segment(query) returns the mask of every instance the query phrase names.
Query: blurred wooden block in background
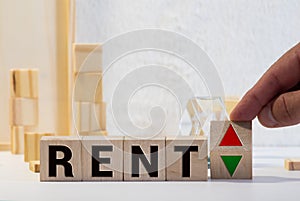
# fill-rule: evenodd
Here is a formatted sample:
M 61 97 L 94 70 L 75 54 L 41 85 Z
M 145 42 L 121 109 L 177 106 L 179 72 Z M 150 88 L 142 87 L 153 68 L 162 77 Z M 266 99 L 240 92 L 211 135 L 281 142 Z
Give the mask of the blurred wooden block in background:
M 284 165 L 285 169 L 289 170 L 290 171 L 296 170 L 300 170 L 300 159 L 285 159 Z
M 36 161 L 29 161 L 29 167 L 30 171 L 34 172 L 35 173 L 39 173 L 40 171 L 40 161 L 38 160 L 34 160 Z
M 1 143 L 0 146 L 0 151 L 10 151 L 11 150 L 11 146 L 10 143 Z
M 74 57 L 73 62 L 74 66 L 73 71 L 77 76 L 77 73 L 96 72 L 102 72 L 102 48 L 100 44 L 95 43 L 93 44 L 73 44 L 73 53 Z
M 166 137 L 166 163 L 167 171 L 166 173 L 168 181 L 205 181 L 208 179 L 208 152 L 207 137 L 203 136 L 182 136 L 178 137 Z
M 11 110 L 10 115 L 10 125 L 17 126 L 37 126 L 38 124 L 38 99 L 24 98 L 11 98 L 10 101 L 11 107 L 10 105 Z
M 61 136 L 47 136 L 42 138 L 40 144 L 40 181 L 82 181 L 81 162 L 81 138 L 73 136 L 69 136 L 65 137 Z
M 54 134 L 52 133 L 39 133 L 29 132 L 25 132 L 24 139 L 24 160 L 25 162 L 34 161 L 40 160 L 40 139 L 44 136 L 54 136 Z
M 227 114 L 230 115 L 230 114 L 235 107 L 238 103 L 240 100 L 238 97 L 225 97 L 225 105 Z
M 102 101 L 103 100 L 102 89 L 102 74 L 103 73 L 100 72 L 96 73 L 82 73 L 78 74 L 75 80 L 74 85 L 74 100 L 80 102 L 93 102 L 97 103 Z
M 86 102 L 77 102 L 75 103 L 76 107 L 75 109 L 76 111 L 75 115 L 76 122 L 76 126 L 77 130 L 79 133 L 81 135 L 85 133 L 100 133 L 105 131 L 106 129 L 106 104 L 103 102 L 98 103 Z
M 10 85 L 11 97 L 28 98 L 33 99 L 38 98 L 38 69 L 14 69 L 10 70 Z
M 11 126 L 10 130 L 11 136 L 11 153 L 14 154 L 23 154 L 24 152 L 24 127 L 22 126 Z

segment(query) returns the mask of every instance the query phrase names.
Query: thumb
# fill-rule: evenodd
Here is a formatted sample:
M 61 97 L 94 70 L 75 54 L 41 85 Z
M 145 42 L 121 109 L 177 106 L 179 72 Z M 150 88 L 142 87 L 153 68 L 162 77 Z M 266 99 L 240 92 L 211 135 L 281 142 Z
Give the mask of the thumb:
M 260 112 L 258 116 L 258 118 L 261 124 L 267 127 L 278 127 L 294 125 L 300 123 L 300 91 L 292 91 L 294 92 L 289 92 L 282 94 L 274 99 L 273 100 L 273 101 L 267 104 Z

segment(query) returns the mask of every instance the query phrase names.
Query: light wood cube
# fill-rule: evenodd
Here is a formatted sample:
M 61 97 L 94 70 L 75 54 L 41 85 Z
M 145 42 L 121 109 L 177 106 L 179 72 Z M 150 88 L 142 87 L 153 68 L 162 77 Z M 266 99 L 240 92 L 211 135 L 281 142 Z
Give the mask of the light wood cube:
M 55 137 L 43 137 L 41 140 L 40 149 L 40 181 L 82 181 L 81 160 L 81 147 L 82 149 L 80 138 L 76 137 L 58 137 L 60 136 Z
M 167 181 L 174 181 L 178 180 L 185 181 L 206 181 L 208 178 L 208 154 L 207 137 L 201 136 L 182 136 L 178 137 L 166 137 L 166 151 Z
M 41 133 L 29 132 L 25 132 L 24 137 L 24 160 L 25 162 L 34 161 L 39 161 L 40 159 L 40 139 L 44 136 L 54 136 L 54 134 L 52 133 Z
M 83 178 L 82 176 L 83 181 L 123 181 L 123 137 L 113 136 L 106 137 L 100 136 L 88 136 L 82 138 L 82 170 Z
M 210 143 L 211 179 L 252 179 L 252 126 L 251 122 L 214 121 L 211 122 L 210 139 Z
M 166 179 L 165 168 L 165 138 L 159 137 L 161 138 L 155 138 L 144 140 L 125 137 L 124 144 L 124 181 L 131 181 L 135 180 L 140 181 L 148 181 L 146 180 L 155 181 L 163 181 Z

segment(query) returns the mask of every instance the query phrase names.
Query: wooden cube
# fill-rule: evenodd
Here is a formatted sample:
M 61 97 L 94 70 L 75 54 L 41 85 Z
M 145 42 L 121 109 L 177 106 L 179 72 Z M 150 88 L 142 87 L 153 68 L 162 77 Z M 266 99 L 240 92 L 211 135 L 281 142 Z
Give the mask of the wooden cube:
M 167 171 L 166 173 L 168 181 L 174 181 L 178 180 L 185 181 L 206 181 L 208 178 L 208 154 L 207 137 L 201 136 L 182 136 L 178 137 L 166 137 L 166 161 Z
M 29 167 L 30 171 L 34 172 L 35 173 L 39 173 L 40 171 L 40 161 L 36 160 L 37 161 L 30 161 L 29 163 Z
M 252 179 L 252 153 L 251 151 L 247 151 L 239 150 L 241 151 L 233 150 L 225 150 L 221 151 L 212 151 L 210 157 L 211 178 L 214 179 Z
M 76 128 L 80 135 L 86 135 L 86 133 L 104 131 L 106 130 L 106 106 L 105 102 L 96 103 L 90 102 L 75 102 L 76 106 Z
M 94 44 L 88 43 L 90 44 L 73 44 L 74 64 L 74 68 L 73 70 L 75 74 L 79 72 L 84 72 L 82 73 L 89 72 L 95 72 L 101 70 L 102 70 L 102 49 L 101 45 L 96 43 Z
M 100 102 L 103 100 L 102 85 L 102 74 L 101 72 L 98 72 L 94 73 L 82 73 L 78 74 L 75 80 L 74 87 L 74 100 L 80 102 Z
M 41 133 L 29 132 L 25 132 L 24 139 L 24 160 L 25 162 L 34 161 L 39 161 L 40 159 L 40 139 L 44 136 L 54 136 L 54 134 L 52 133 Z
M 299 172 L 300 168 L 300 159 L 285 159 L 284 165 L 286 170 L 292 171 L 293 170 L 298 170 Z
M 113 136 L 106 137 L 102 136 L 88 136 L 82 138 L 82 177 L 83 181 L 123 181 L 123 137 Z
M 210 143 L 211 179 L 252 179 L 252 126 L 251 122 L 243 122 L 221 121 L 211 121 L 210 139 Z
M 165 170 L 165 138 L 159 137 L 161 138 L 155 138 L 144 140 L 125 137 L 124 144 L 124 181 L 135 181 L 133 180 L 141 181 L 148 181 L 146 180 L 155 181 L 163 181 L 166 179 Z
M 11 98 L 10 101 L 11 110 L 10 113 L 10 125 L 15 126 L 36 126 L 38 123 L 38 99 L 24 98 Z
M 81 181 L 82 177 L 81 166 L 81 143 L 80 138 L 76 137 L 65 137 L 53 136 L 51 137 L 42 137 L 40 145 L 40 181 Z

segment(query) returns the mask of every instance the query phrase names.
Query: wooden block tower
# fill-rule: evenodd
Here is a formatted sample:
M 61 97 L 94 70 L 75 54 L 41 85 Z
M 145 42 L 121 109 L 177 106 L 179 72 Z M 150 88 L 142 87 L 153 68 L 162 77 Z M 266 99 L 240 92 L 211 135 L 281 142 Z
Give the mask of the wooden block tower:
M 11 143 L 11 152 L 14 154 L 24 154 L 24 132 L 33 130 L 38 124 L 38 69 L 14 69 L 10 71 L 10 89 L 11 93 L 10 102 L 10 121 Z
M 211 179 L 252 179 L 252 126 L 251 122 L 243 122 L 221 121 L 211 121 L 211 129 L 210 133 L 211 137 L 210 146 L 210 154 L 211 162 L 210 166 L 211 170 Z
M 103 101 L 102 84 L 102 50 L 100 44 L 73 44 L 74 66 L 73 70 L 74 84 L 74 97 L 76 116 L 76 126 L 77 130 L 81 136 L 94 135 L 106 135 L 106 105 Z

